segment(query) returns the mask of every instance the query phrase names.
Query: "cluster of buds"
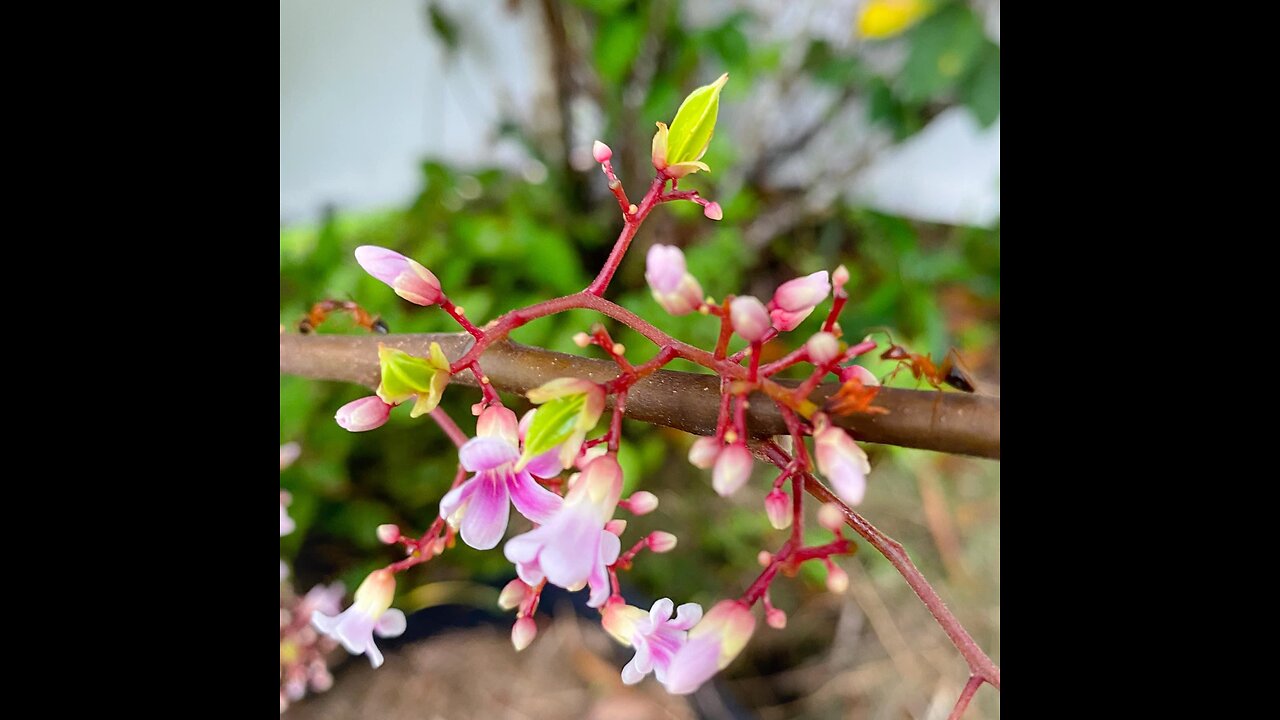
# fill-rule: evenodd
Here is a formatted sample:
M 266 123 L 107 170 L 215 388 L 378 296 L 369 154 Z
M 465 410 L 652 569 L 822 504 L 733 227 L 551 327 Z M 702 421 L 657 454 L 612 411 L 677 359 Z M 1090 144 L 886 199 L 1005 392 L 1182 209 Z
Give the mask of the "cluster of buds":
M 651 672 L 671 694 L 691 693 L 738 657 L 755 629 L 754 604 L 763 600 L 767 625 L 781 629 L 787 614 L 770 603 L 767 589 L 780 570 L 791 576 L 801 563 L 817 559 L 828 567 L 828 587 L 839 592 L 849 580 L 830 558 L 853 550 L 827 511 L 822 520 L 837 537 L 828 545 L 805 547 L 800 538 L 800 482 L 812 469 L 804 436 L 813 434 L 817 466 L 847 503 L 858 504 L 866 491 L 867 458 L 850 436 L 808 400 L 808 393 L 829 373 L 863 382 L 852 360 L 875 345 L 868 341 L 851 348 L 842 342 L 836 318 L 846 299 L 847 270 L 819 271 L 781 283 L 767 303 L 751 296 L 704 297 L 701 283 L 689 272 L 683 252 L 677 246 L 656 244 L 647 250 L 645 276 L 655 301 L 672 316 L 697 312 L 719 318 L 721 331 L 713 362 L 701 361 L 720 375 L 724 395 L 715 435 L 696 440 L 688 453 L 691 464 L 712 471 L 711 486 L 720 496 L 734 495 L 750 483 L 754 463 L 746 412 L 748 394 L 766 387 L 783 412 L 791 432 L 784 442 L 795 457 L 771 457 L 782 471 L 763 498 L 770 525 L 792 534 L 778 554 L 761 551 L 764 572 L 740 598 L 721 600 L 704 616 L 700 605 L 661 599 L 647 611 L 627 604 L 620 594 L 618 572 L 630 569 L 638 553 L 673 551 L 678 538 L 664 531 L 652 531 L 623 551 L 627 521 L 615 516 L 620 509 L 639 516 L 656 510 L 659 498 L 644 490 L 622 499 L 623 472 L 617 458 L 625 401 L 631 385 L 679 355 L 674 338 L 654 360 L 634 367 L 601 325 L 574 338 L 580 346 L 600 345 L 618 365 L 619 375 L 606 382 L 560 377 L 526 393 L 537 407 L 520 418 L 502 403 L 478 364 L 485 347 L 534 317 L 591 304 L 581 296 L 601 296 L 639 224 L 656 204 L 676 200 L 695 201 L 710 219 L 721 220 L 723 210 L 694 191 L 675 189 L 680 178 L 711 169 L 702 161 L 714 131 L 725 76 L 689 94 L 669 126 L 660 122 L 651 148 L 656 180 L 640 205 L 631 204 L 612 167 L 612 150 L 599 141 L 591 149 L 621 207 L 626 227 L 598 279 L 580 294 L 559 299 L 556 311 L 516 310 L 479 328 L 444 293 L 436 276 L 417 262 L 386 248 L 364 246 L 355 250 L 358 264 L 410 303 L 440 307 L 476 339 L 472 348 L 452 365 L 436 343 L 423 358 L 387 344 L 379 345 L 381 380 L 376 393 L 340 407 L 335 420 L 349 431 L 364 432 L 384 425 L 394 407 L 413 400 L 412 418 L 428 413 L 457 441 L 460 473 L 440 503 L 438 517 L 420 541 L 404 535 L 396 525 L 379 526 L 377 536 L 386 545 L 404 544 L 407 557 L 367 576 L 345 611 L 313 609 L 308 623 L 377 667 L 383 660 L 373 636 L 394 637 L 405 630 L 405 615 L 392 607 L 396 573 L 430 559 L 452 544 L 455 531 L 465 544 L 479 550 L 495 549 L 507 533 L 512 507 L 535 527 L 507 539 L 502 551 L 517 576 L 500 592 L 499 607 L 517 611 L 510 638 L 519 652 L 538 635 L 534 615 L 546 584 L 587 593 L 587 605 L 600 611 L 603 628 L 636 653 L 621 671 L 623 682 L 635 684 Z M 470 439 L 436 409 L 453 373 L 467 368 L 478 378 L 486 397 L 473 407 L 477 429 Z M 783 359 L 762 365 L 762 345 L 800 326 L 834 290 L 835 301 L 821 329 Z M 813 374 L 789 395 L 768 377 L 804 361 L 814 366 Z M 588 439 L 604 413 L 608 397 L 614 396 L 613 422 L 602 436 Z M 730 357 L 727 347 L 733 333 L 750 346 Z M 282 535 L 288 520 L 282 497 Z

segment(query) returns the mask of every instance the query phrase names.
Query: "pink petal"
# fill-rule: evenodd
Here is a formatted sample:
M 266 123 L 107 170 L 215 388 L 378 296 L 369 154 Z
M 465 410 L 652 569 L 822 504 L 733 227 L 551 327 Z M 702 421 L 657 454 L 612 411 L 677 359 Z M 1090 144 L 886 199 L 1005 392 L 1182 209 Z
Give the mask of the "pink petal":
M 610 533 L 605 532 L 601 534 L 599 549 L 599 560 L 592 565 L 588 581 L 590 589 L 588 607 L 598 608 L 606 603 L 611 594 L 611 584 L 607 575 L 606 566 L 616 561 L 621 549 L 621 544 L 618 537 Z
M 563 469 L 560 458 L 561 446 L 558 445 L 535 457 L 526 465 L 525 470 L 538 478 L 552 478 L 558 476 Z
M 463 541 L 471 547 L 480 550 L 486 550 L 495 547 L 501 539 L 507 528 L 510 508 L 506 483 L 489 472 L 479 474 L 474 482 L 476 489 L 470 500 L 462 517 L 460 531 Z
M 715 674 L 720 653 L 720 640 L 714 634 L 689 640 L 676 653 L 667 669 L 665 687 L 670 694 L 682 695 L 694 692 Z
M 813 308 L 794 312 L 787 311 L 776 307 L 770 314 L 772 325 L 781 332 L 787 332 L 793 330 L 801 324 L 812 312 Z
M 769 314 L 764 305 L 755 297 L 745 295 L 733 298 L 730 307 L 730 318 L 734 331 L 743 338 L 751 342 L 761 341 L 770 326 Z
M 772 301 L 783 310 L 794 312 L 799 311 L 810 311 L 827 297 L 831 289 L 828 272 L 824 270 L 816 272 L 804 277 L 794 279 L 784 283 L 778 287 Z
M 703 613 L 701 606 L 696 603 L 686 603 L 678 606 L 675 619 L 668 623 L 668 627 L 680 630 L 689 630 L 701 620 Z
M 670 620 L 674 608 L 674 604 L 672 600 L 668 598 L 662 598 L 655 602 L 650 611 L 650 619 L 652 624 L 652 628 L 655 630 Z
M 481 476 L 476 475 L 457 487 L 449 491 L 440 502 L 440 516 L 453 524 L 453 517 L 460 508 L 464 507 L 476 490 Z
M 539 485 L 527 470 L 516 473 L 506 473 L 506 481 L 512 503 L 520 513 L 533 522 L 541 524 L 547 523 L 563 503 L 563 499 L 555 493 Z M 558 459 L 553 458 L 559 468 Z
M 460 448 L 459 453 L 460 462 L 466 470 L 474 472 L 491 470 L 505 464 L 514 462 L 519 459 L 519 453 L 514 445 L 501 438 L 480 436 L 469 440 Z
M 633 685 L 638 683 L 643 680 L 647 673 L 640 671 L 637 667 L 637 660 L 639 656 L 637 653 L 624 667 L 621 674 L 622 681 L 627 685 Z
M 866 478 L 860 467 L 856 463 L 845 461 L 838 463 L 828 475 L 833 488 L 838 496 L 849 505 L 857 505 L 861 503 L 865 495 L 866 487 Z
M 598 556 L 588 549 L 600 544 L 601 527 L 589 513 L 575 512 L 567 507 L 555 518 L 562 521 L 544 526 L 548 533 L 548 540 L 539 556 L 539 565 L 549 581 L 563 588 L 567 588 L 585 582 L 591 574 Z
M 650 247 L 646 257 L 646 269 L 645 276 L 647 281 L 653 289 L 661 293 L 670 293 L 676 290 L 687 270 L 685 259 L 682 252 L 678 247 L 669 245 L 656 244 Z
M 379 637 L 390 638 L 396 637 L 404 633 L 407 626 L 407 620 L 405 614 L 401 610 L 394 608 L 390 608 L 381 615 L 374 628 L 374 631 Z

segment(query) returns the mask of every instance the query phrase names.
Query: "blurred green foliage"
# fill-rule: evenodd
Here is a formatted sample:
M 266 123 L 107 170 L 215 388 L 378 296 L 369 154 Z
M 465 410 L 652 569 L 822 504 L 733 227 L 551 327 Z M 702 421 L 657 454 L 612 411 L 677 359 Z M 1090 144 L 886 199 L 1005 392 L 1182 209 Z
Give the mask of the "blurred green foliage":
M 421 165 L 421 192 L 407 208 L 365 213 L 330 212 L 318 225 L 280 229 L 280 322 L 290 333 L 311 304 L 322 299 L 353 299 L 385 320 L 393 333 L 455 331 L 446 314 L 402 301 L 356 265 L 351 251 L 361 244 L 385 245 L 416 259 L 434 272 L 451 298 L 478 324 L 514 308 L 582 289 L 603 261 L 622 222 L 595 166 L 586 175 L 571 170 L 567 157 L 510 122 L 503 129 L 519 137 L 549 172 L 537 185 L 500 169 L 455 167 L 428 161 Z M 851 342 L 875 327 L 892 327 L 895 340 L 938 358 L 954 345 L 982 377 L 998 378 L 1000 277 L 999 228 L 948 227 L 917 222 L 838 202 L 753 250 L 742 230 L 786 197 L 755 179 L 723 188 L 719 173 L 699 175 L 684 183 L 724 206 L 724 222 L 710 222 L 689 202 L 660 207 L 643 228 L 609 291 L 609 297 L 691 344 L 714 345 L 719 323 L 698 314 L 668 318 L 649 294 L 643 280 L 644 252 L 653 241 L 683 246 L 690 269 L 711 296 L 752 293 L 766 300 L 782 280 L 843 264 L 849 269 L 851 298 L 840 323 Z M 299 441 L 302 457 L 280 477 L 299 529 L 280 541 L 300 586 L 341 576 L 351 589 L 371 569 L 396 557 L 373 536 L 376 525 L 391 522 L 418 533 L 430 523 L 456 472 L 457 452 L 429 418 L 412 421 L 403 407 L 375 433 L 351 434 L 336 426 L 332 414 L 344 403 L 369 393 L 364 388 L 281 376 L 281 442 Z M 628 0 L 580 0 L 565 9 L 593 29 L 584 52 L 605 92 L 599 98 L 617 164 L 627 155 L 647 161 L 654 120 L 670 121 L 684 93 L 725 71 L 732 73 L 721 121 L 754 80 L 777 74 L 784 47 L 752 40 L 758 18 L 742 10 L 705 29 L 682 28 L 676 3 L 641 3 Z M 652 529 L 676 531 L 681 545 L 671 554 L 644 558 L 625 579 L 646 594 L 707 603 L 741 588 L 755 575 L 757 551 L 782 542 L 762 513 L 763 487 L 773 475 L 759 465 L 752 485 L 727 502 L 714 495 L 708 477 L 686 463 L 689 435 L 627 421 L 620 458 L 629 491 L 643 486 L 662 500 L 656 513 L 630 521 L 624 545 Z M 942 106 L 965 104 L 987 125 L 999 112 L 999 48 L 986 38 L 972 9 L 952 1 L 898 38 L 880 42 L 907 45 L 901 72 L 883 77 L 855 53 L 812 39 L 805 50 L 801 75 L 867 99 L 867 115 L 902 139 L 923 128 Z M 465 578 L 504 583 L 514 572 L 500 552 L 477 552 L 460 543 L 452 551 L 412 572 L 401 593 L 425 582 Z M 580 353 L 570 338 L 599 319 L 590 312 L 576 311 L 530 323 L 512 334 L 517 342 Z M 475 431 L 469 408 L 479 394 L 459 386 L 446 391 L 442 407 L 468 432 Z M 736 161 L 735 137 L 718 131 L 705 161 L 717 170 Z M 433 3 L 428 25 L 454 49 L 460 44 L 456 23 Z M 820 326 L 827 303 L 796 331 L 767 350 L 780 356 Z M 637 333 L 605 323 L 637 363 L 652 349 Z M 906 467 L 919 455 L 873 448 L 873 462 Z M 634 199 L 649 168 L 618 165 Z M 343 316 L 333 316 L 319 332 L 363 332 Z M 820 588 L 826 572 L 819 567 L 804 572 L 810 588 Z M 650 52 L 654 68 L 637 78 L 637 57 Z M 626 91 L 642 92 L 639 113 L 623 104 Z M 515 512 L 507 537 L 528 527 Z M 529 406 L 520 398 L 506 398 L 519 414 Z M 871 362 L 872 370 L 883 376 L 893 364 Z M 906 372 L 896 384 L 914 385 Z M 672 369 L 697 369 L 679 361 Z

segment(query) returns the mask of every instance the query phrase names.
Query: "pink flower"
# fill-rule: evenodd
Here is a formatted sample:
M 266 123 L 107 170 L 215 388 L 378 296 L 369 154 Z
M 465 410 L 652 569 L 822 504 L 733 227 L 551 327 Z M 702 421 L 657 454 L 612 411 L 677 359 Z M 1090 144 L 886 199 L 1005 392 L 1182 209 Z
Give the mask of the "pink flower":
M 611 158 L 612 152 L 609 146 L 598 140 L 593 142 L 592 151 L 593 157 L 597 163 L 603 163 L 608 162 Z
M 351 432 L 362 432 L 375 429 L 385 424 L 389 418 L 393 406 L 386 403 L 377 395 L 364 397 L 348 403 L 340 408 L 335 415 L 336 422 L 343 428 Z
M 734 331 L 745 339 L 751 342 L 756 342 L 761 340 L 769 329 L 770 321 L 769 315 L 763 304 L 756 298 L 752 296 L 740 296 L 733 298 L 730 307 L 730 318 Z
M 354 604 L 335 618 L 317 610 L 312 612 L 311 623 L 317 630 L 340 641 L 351 654 L 367 654 L 373 667 L 377 669 L 383 662 L 383 657 L 373 640 L 373 633 L 383 638 L 400 636 L 406 628 L 406 618 L 402 611 L 390 608 L 395 588 L 394 576 L 388 569 L 380 569 L 367 576 L 355 593 Z
M 827 297 L 831 289 L 827 271 L 819 271 L 804 277 L 794 279 L 782 284 L 776 291 L 769 305 L 774 326 L 780 331 L 790 331 L 796 327 Z
M 736 600 L 724 600 L 713 607 L 707 614 L 689 633 L 686 643 L 677 650 L 668 664 L 664 685 L 669 693 L 682 695 L 694 692 L 717 672 L 727 666 L 741 651 L 753 633 L 755 620 L 748 606 Z
M 676 617 L 672 620 L 673 602 L 668 597 L 656 601 L 647 614 L 640 608 L 628 605 L 619 600 L 606 604 L 602 611 L 602 625 L 618 642 L 636 648 L 636 653 L 623 669 L 621 675 L 623 682 L 629 685 L 637 683 L 652 671 L 659 682 L 666 682 L 668 668 L 676 652 L 685 644 L 689 630 L 702 618 L 702 607 L 695 603 L 682 604 L 676 611 Z
M 612 517 L 621 496 L 622 472 L 614 455 L 608 454 L 591 461 L 572 484 L 561 508 L 540 527 L 509 540 L 504 548 L 505 557 L 516 564 L 518 577 L 531 586 L 535 586 L 544 579 L 560 587 L 573 591 L 587 584 L 590 588 L 589 607 L 599 607 L 608 599 L 610 588 L 606 567 L 617 560 L 621 547 L 618 537 L 604 528 Z
M 553 477 L 560 472 L 559 447 L 535 457 L 523 470 L 516 471 L 515 466 L 521 455 L 520 441 L 528 422 L 518 425 L 514 413 L 503 406 L 493 405 L 486 409 L 477 420 L 477 436 L 463 445 L 459 452 L 463 468 L 476 474 L 447 494 L 440 502 L 440 515 L 456 528 L 467 545 L 482 550 L 495 547 L 505 532 L 508 524 L 510 503 L 522 514 L 534 522 L 546 523 L 563 502 L 560 496 L 540 486 L 533 477 Z M 528 421 L 535 410 L 525 415 Z
M 815 453 L 819 470 L 829 479 L 836 494 L 849 505 L 859 505 L 863 499 L 866 489 L 866 476 L 870 471 L 870 465 L 865 453 L 844 430 L 831 424 L 824 414 L 816 414 L 814 418 Z
M 702 290 L 697 280 L 688 271 L 683 253 L 678 247 L 667 245 L 656 244 L 650 247 L 646 257 L 646 271 L 645 276 L 655 300 L 671 315 L 683 315 L 698 309 L 702 305 L 703 297 Z
M 736 492 L 749 479 L 753 464 L 751 453 L 742 442 L 737 442 L 725 448 L 719 455 L 715 463 L 712 481 L 713 487 L 719 495 L 726 497 Z
M 443 297 L 439 281 L 433 273 L 415 261 L 391 250 L 376 246 L 366 245 L 356 248 L 355 253 L 356 260 L 364 270 L 374 277 L 392 287 L 396 294 L 413 303 L 423 306 L 429 306 L 438 302 Z

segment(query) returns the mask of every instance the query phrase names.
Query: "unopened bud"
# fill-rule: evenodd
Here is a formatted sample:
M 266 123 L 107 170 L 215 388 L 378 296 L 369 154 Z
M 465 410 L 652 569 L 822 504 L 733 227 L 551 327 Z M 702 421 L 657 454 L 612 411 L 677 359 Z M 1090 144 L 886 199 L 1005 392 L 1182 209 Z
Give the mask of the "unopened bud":
M 592 151 L 593 157 L 597 163 L 604 163 L 610 160 L 612 156 L 612 152 L 609 146 L 598 140 L 593 143 Z
M 536 624 L 532 617 L 526 616 L 518 619 L 513 625 L 511 638 L 514 647 L 517 652 L 521 651 L 530 645 L 535 638 L 538 632 Z
M 761 550 L 756 557 L 758 562 L 762 567 L 766 567 L 773 561 L 773 554 L 766 550 Z
M 723 212 L 721 207 L 718 202 L 712 202 L 704 207 L 704 216 L 710 219 L 717 221 L 722 220 L 723 216 Z
M 817 364 L 827 363 L 834 360 L 840 353 L 839 342 L 833 333 L 826 332 L 820 332 L 813 335 L 806 344 L 806 348 L 811 359 Z
M 787 616 L 785 612 L 777 608 L 771 608 L 765 612 L 766 623 L 772 628 L 781 630 L 785 628 L 787 623 Z
M 722 444 L 713 437 L 700 437 L 691 446 L 688 456 L 690 463 L 701 469 L 708 469 L 713 466 L 722 448 Z
M 841 288 L 850 280 L 850 274 L 845 265 L 840 264 L 833 273 L 831 278 L 833 285 L 837 288 Z
M 647 545 L 652 552 L 659 553 L 665 553 L 670 551 L 676 547 L 677 543 L 677 537 L 672 533 L 661 531 L 653 531 L 647 538 Z
M 653 511 L 658 507 L 659 501 L 657 497 L 653 493 L 646 491 L 639 491 L 631 495 L 628 501 L 629 511 L 636 516 L 641 516 L 649 513 Z
M 515 608 L 524 602 L 529 593 L 530 587 L 518 578 L 508 583 L 502 590 L 498 599 L 498 606 L 504 610 L 510 610 Z
M 398 541 L 401 536 L 401 532 L 398 526 L 394 524 L 381 524 L 376 529 L 376 534 L 379 541 L 385 544 L 392 544 Z
M 765 497 L 765 510 L 771 525 L 776 529 L 784 529 L 790 526 L 792 521 L 792 509 L 790 500 L 787 495 L 780 490 L 775 488 Z
M 626 519 L 616 518 L 607 522 L 604 527 L 605 531 L 620 537 L 625 530 L 627 523 Z
M 579 348 L 584 348 L 591 344 L 591 337 L 583 332 L 578 332 L 573 337 L 573 341 Z

